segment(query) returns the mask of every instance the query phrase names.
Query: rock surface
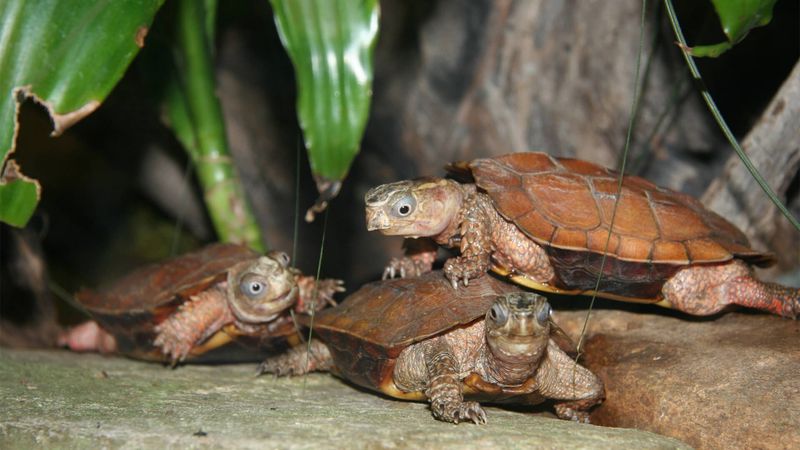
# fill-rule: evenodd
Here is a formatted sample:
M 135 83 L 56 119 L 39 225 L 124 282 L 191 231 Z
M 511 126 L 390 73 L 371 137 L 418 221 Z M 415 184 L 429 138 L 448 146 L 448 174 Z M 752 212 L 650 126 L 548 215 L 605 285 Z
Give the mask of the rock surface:
M 426 405 L 392 400 L 359 391 L 330 376 L 319 374 L 299 379 L 253 378 L 254 364 L 242 364 L 218 366 L 190 365 L 171 370 L 156 364 L 133 361 L 122 358 L 72 354 L 58 351 L 23 351 L 0 349 L 0 402 L 0 448 L 66 447 L 93 448 L 206 448 L 462 448 L 466 446 L 487 448 L 687 448 L 682 442 L 647 432 L 579 424 L 492 407 L 488 408 L 489 423 L 484 426 L 446 424 L 433 420 Z
M 800 448 L 800 322 L 759 314 L 730 313 L 713 319 L 703 319 L 605 310 L 593 312 L 587 331 L 583 363 L 604 379 L 607 400 L 591 414 L 593 423 L 647 430 L 680 439 L 697 448 Z M 572 336 L 579 336 L 586 312 L 557 312 L 556 321 Z

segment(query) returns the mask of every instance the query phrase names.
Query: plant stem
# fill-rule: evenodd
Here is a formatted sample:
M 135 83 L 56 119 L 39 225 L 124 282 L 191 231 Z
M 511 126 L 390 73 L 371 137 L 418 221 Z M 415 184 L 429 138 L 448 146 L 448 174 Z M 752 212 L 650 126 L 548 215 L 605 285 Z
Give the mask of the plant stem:
M 175 56 L 182 99 L 171 98 L 171 115 L 184 113 L 192 133 L 178 131 L 180 120 L 173 120 L 176 131 L 195 165 L 209 213 L 220 240 L 245 244 L 256 250 L 263 251 L 264 247 L 259 229 L 232 160 L 227 142 L 221 106 L 215 92 L 215 82 L 209 42 L 206 36 L 206 12 L 203 2 L 192 0 L 179 0 L 176 38 L 178 47 Z M 174 105 L 181 99 L 185 105 Z

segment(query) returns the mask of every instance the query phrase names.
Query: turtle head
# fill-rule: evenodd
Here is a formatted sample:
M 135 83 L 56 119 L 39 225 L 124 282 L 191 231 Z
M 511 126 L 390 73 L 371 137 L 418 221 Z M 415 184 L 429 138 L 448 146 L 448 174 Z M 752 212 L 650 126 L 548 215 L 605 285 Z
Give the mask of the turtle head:
M 371 231 L 377 230 L 386 235 L 397 235 L 414 238 L 436 236 L 446 230 L 456 216 L 462 202 L 463 196 L 461 187 L 456 181 L 440 178 L 422 178 L 381 185 L 369 190 L 365 196 L 367 229 Z
M 486 341 L 496 363 L 495 371 L 511 371 L 528 370 L 532 367 L 538 367 L 538 363 L 545 352 L 550 336 L 551 326 L 550 321 L 551 307 L 545 298 L 537 294 L 528 292 L 518 292 L 500 296 L 496 299 L 486 315 L 485 323 Z M 499 375 L 513 375 L 509 373 Z
M 289 267 L 290 257 L 284 252 L 270 252 L 266 256 L 262 256 L 257 259 L 240 263 L 229 271 L 227 283 L 227 296 L 231 310 L 239 321 L 250 324 L 256 324 L 271 321 L 284 311 L 293 305 L 297 296 L 297 289 L 293 269 Z

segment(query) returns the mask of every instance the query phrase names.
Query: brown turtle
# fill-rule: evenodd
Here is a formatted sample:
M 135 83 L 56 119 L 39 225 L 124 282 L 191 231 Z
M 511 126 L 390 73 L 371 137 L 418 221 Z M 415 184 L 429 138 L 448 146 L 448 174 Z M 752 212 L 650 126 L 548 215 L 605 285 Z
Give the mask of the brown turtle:
M 343 290 L 340 280 L 321 280 L 316 284 L 313 277 L 301 275 L 299 271 L 289 266 L 289 258 L 284 252 L 270 252 L 265 257 L 243 246 L 230 244 L 214 244 L 166 261 L 140 268 L 100 291 L 82 290 L 76 294 L 77 302 L 96 320 L 75 327 L 62 337 L 62 343 L 75 350 L 117 351 L 143 359 L 168 360 L 174 364 L 190 356 L 197 356 L 227 343 L 237 337 L 249 337 L 266 342 L 270 337 L 289 335 L 293 329 L 290 312 L 306 313 L 332 302 L 332 295 Z M 318 301 L 312 301 L 316 289 Z
M 314 319 L 313 332 L 320 339 L 313 339 L 310 346 L 296 346 L 283 355 L 268 358 L 260 367 L 260 374 L 297 375 L 316 370 L 332 372 L 356 384 L 399 399 L 429 400 L 434 418 L 457 423 L 462 420 L 485 423 L 486 413 L 476 401 L 464 401 L 464 397 L 497 402 L 539 403 L 548 398 L 556 400 L 555 409 L 559 417 L 588 422 L 587 409 L 603 399 L 602 382 L 592 373 L 572 360 L 551 338 L 567 337 L 551 320 L 550 307 L 545 298 L 531 292 L 521 292 L 514 286 L 489 276 L 482 277 L 455 292 L 441 272 L 431 272 L 415 278 L 397 279 L 367 284 L 344 300 L 341 305 L 318 313 Z
M 757 280 L 751 266 L 768 266 L 774 262 L 774 256 L 752 249 L 743 233 L 692 197 L 658 186 L 636 176 L 624 176 L 620 200 L 615 213 L 618 173 L 583 160 L 553 157 L 543 153 L 517 153 L 453 164 L 452 171 L 471 177 L 474 183 L 459 183 L 451 179 L 431 178 L 397 182 L 372 188 L 365 196 L 368 229 L 411 238 L 427 237 L 441 245 L 460 248 L 461 255 L 445 262 L 445 273 L 455 287 L 482 275 L 490 267 L 524 285 L 549 292 L 592 294 L 621 300 L 659 304 L 697 315 L 710 315 L 733 303 L 795 318 L 800 310 L 800 290 Z M 436 251 L 435 246 L 403 259 L 392 260 L 385 274 L 389 275 L 429 271 Z M 596 287 L 601 265 L 602 278 Z M 613 216 L 613 232 L 608 233 Z

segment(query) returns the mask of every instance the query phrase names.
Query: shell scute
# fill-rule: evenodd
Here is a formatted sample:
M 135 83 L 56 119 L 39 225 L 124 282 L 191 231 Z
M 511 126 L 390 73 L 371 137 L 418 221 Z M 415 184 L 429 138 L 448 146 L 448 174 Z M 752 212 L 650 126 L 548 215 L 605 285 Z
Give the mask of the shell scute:
M 549 173 L 525 176 L 523 186 L 531 197 L 532 203 L 550 222 L 566 228 L 591 229 L 601 224 L 595 200 L 585 178 L 578 175 L 567 173 Z

